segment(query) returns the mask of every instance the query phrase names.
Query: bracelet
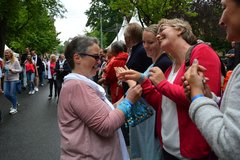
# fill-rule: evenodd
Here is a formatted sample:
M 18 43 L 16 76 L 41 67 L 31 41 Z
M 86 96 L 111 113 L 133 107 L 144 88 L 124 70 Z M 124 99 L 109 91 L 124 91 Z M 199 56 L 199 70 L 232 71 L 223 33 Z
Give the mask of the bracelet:
M 133 104 L 131 101 L 126 98 L 125 97 L 125 101 L 128 103 L 130 103 L 128 104 L 132 106 Z
M 116 107 L 123 112 L 125 116 L 126 118 L 127 116 L 128 115 L 131 108 L 133 104 L 128 100 L 128 99 L 124 98 L 121 103 Z
M 142 72 L 141 75 L 139 79 L 137 81 L 138 83 L 142 83 L 145 77 L 145 76 Z
M 203 94 L 198 94 L 194 96 L 194 98 L 193 96 L 191 100 L 192 102 L 197 99 L 201 97 L 205 97 L 204 96 Z

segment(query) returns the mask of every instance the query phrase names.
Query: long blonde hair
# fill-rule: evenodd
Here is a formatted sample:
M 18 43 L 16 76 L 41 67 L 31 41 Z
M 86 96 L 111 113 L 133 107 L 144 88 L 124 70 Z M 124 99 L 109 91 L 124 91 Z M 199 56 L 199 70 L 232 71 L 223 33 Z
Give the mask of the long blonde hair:
M 51 54 L 50 57 L 50 62 L 56 62 L 56 55 L 55 54 Z
M 14 55 L 13 51 L 10 49 L 6 49 L 4 52 L 4 62 L 5 64 L 6 60 L 5 54 L 6 52 L 11 54 L 10 55 L 9 59 L 11 64 L 13 64 L 15 62 L 16 58 Z

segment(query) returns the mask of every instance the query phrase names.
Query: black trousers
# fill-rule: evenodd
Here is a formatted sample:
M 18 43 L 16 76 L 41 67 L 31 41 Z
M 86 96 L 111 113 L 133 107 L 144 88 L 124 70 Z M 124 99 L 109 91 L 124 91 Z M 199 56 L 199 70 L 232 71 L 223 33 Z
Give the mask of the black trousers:
M 58 94 L 58 98 L 60 94 L 60 92 L 62 87 L 63 79 L 56 79 L 57 88 Z
M 54 95 L 52 94 L 53 86 L 54 84 L 54 88 L 55 92 L 54 93 L 56 98 L 57 94 L 57 86 L 56 79 L 55 81 L 52 77 L 52 79 L 49 79 L 49 85 L 50 83 L 49 87 L 50 91 L 49 97 L 50 96 Z

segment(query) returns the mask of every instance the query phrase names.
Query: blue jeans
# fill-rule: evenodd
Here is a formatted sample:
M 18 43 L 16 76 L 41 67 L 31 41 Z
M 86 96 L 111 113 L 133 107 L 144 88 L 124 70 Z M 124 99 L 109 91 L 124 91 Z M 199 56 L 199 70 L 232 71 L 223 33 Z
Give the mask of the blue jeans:
M 12 107 L 15 109 L 17 109 L 17 103 L 16 90 L 17 82 L 19 81 L 4 81 L 4 96 L 12 103 Z
M 20 77 L 21 83 L 23 87 L 27 87 L 27 79 L 25 66 L 24 64 L 22 67 L 22 72 L 20 73 Z
M 45 81 L 44 83 L 45 75 L 45 71 L 43 71 L 41 75 L 39 75 L 40 80 L 40 84 L 43 84 L 44 86 Z
M 34 83 L 35 73 L 31 72 L 27 71 L 29 72 L 26 72 L 27 76 L 27 81 L 29 84 L 29 90 L 32 91 L 34 90 Z

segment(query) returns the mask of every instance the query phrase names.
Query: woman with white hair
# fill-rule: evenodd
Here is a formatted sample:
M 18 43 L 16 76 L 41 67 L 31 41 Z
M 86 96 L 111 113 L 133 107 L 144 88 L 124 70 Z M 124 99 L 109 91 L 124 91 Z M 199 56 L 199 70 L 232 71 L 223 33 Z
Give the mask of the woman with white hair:
M 19 74 L 22 70 L 22 69 L 18 60 L 14 55 L 12 50 L 10 49 L 8 49 L 4 51 L 4 89 L 4 96 L 10 101 L 12 105 L 10 109 L 10 114 L 14 114 L 17 113 L 17 95 L 16 97 L 17 84 L 19 80 Z
M 48 97 L 50 99 L 51 99 L 53 94 L 52 95 L 53 89 L 53 84 L 54 86 L 54 91 L 55 89 L 54 96 L 57 97 L 57 88 L 56 77 L 56 73 L 55 69 L 56 65 L 56 55 L 52 54 L 50 56 L 50 59 L 48 63 L 47 62 L 48 76 L 49 84 L 50 93 Z

